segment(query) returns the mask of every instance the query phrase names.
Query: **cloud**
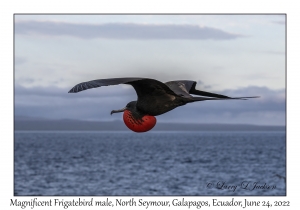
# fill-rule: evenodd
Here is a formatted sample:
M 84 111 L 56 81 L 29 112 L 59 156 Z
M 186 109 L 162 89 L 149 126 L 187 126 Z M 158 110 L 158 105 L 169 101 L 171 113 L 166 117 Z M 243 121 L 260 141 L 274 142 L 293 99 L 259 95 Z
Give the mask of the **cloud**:
M 65 35 L 85 39 L 101 38 L 112 39 L 144 39 L 148 40 L 153 39 L 178 39 L 199 40 L 204 39 L 223 40 L 234 39 L 245 36 L 242 35 L 229 33 L 219 29 L 208 27 L 201 27 L 196 25 L 180 24 L 143 24 L 123 23 L 93 24 L 79 24 L 60 22 L 42 21 L 23 21 L 15 23 L 15 30 L 16 34 L 37 34 L 51 36 L 61 36 Z
M 67 93 L 68 89 L 50 87 L 48 88 L 26 88 L 19 86 L 15 86 L 15 116 L 24 116 L 39 117 L 53 119 L 61 119 L 98 120 L 122 120 L 122 114 L 109 115 L 111 110 L 123 108 L 127 103 L 136 99 L 136 95 L 134 89 L 120 86 L 103 87 L 89 90 L 74 94 Z M 262 96 L 258 99 L 240 100 L 207 101 L 189 104 L 175 109 L 169 112 L 157 117 L 160 122 L 182 122 L 205 123 L 235 123 L 252 124 L 275 125 L 285 125 L 286 105 L 285 90 L 273 90 L 266 87 L 257 87 L 253 86 L 232 90 L 225 90 L 218 93 L 235 97 L 244 96 Z
M 130 87 L 132 86 L 126 85 L 122 85 L 106 87 L 97 88 L 93 89 L 89 89 L 88 91 L 83 91 L 75 94 L 69 93 L 67 92 L 73 87 L 64 88 L 60 88 L 55 86 L 45 87 L 39 87 L 41 86 L 27 88 L 20 85 L 15 85 L 15 95 L 17 98 L 20 97 L 38 97 L 51 98 L 49 97 L 58 98 L 63 98 L 61 99 L 72 98 L 79 99 L 88 98 L 93 99 L 101 97 L 101 98 L 112 97 L 124 97 L 129 96 L 135 94 L 134 89 Z
M 15 65 L 19 65 L 23 64 L 27 62 L 27 59 L 23 57 L 17 56 L 15 58 Z
M 287 23 L 283 20 L 281 21 L 272 21 L 272 23 L 273 23 L 281 25 L 285 25 Z
M 277 55 L 285 55 L 285 52 L 281 51 L 262 51 L 260 52 L 270 54 Z

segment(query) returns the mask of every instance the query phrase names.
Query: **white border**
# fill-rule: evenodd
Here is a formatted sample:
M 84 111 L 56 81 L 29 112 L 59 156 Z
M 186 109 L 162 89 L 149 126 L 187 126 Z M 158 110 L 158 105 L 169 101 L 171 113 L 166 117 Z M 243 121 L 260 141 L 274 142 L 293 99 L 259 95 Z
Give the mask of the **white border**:
M 299 119 L 298 111 L 299 107 L 297 98 L 299 94 L 297 75 L 299 71 L 299 11 L 297 1 L 256 1 L 240 1 L 236 0 L 226 1 L 222 0 L 202 1 L 191 0 L 187 1 L 163 1 L 153 0 L 148 2 L 135 0 L 128 1 L 90 1 L 88 0 L 79 2 L 55 0 L 47 2 L 34 0 L 28 1 L 23 1 L 19 0 L 13 1 L 4 0 L 1 4 L 1 45 L 1 85 L 1 139 L 1 178 L 1 192 L 0 196 L 1 200 L 0 207 L 9 207 L 10 199 L 13 198 L 13 14 L 16 13 L 240 13 L 287 13 L 287 65 L 288 69 L 287 74 L 287 132 L 287 197 L 245 197 L 251 200 L 267 200 L 271 201 L 280 200 L 289 200 L 292 206 L 299 206 L 297 192 L 299 189 L 299 182 L 297 178 L 299 174 L 299 163 L 298 159 L 299 149 L 297 134 L 298 123 L 295 119 Z M 230 200 L 230 197 L 219 197 L 220 200 Z M 207 197 L 203 197 L 199 200 L 210 200 L 213 198 Z M 162 197 L 161 200 L 171 200 L 171 197 Z M 30 197 L 21 197 L 28 200 Z M 152 199 L 158 199 L 161 197 L 155 197 Z M 194 197 L 188 197 L 190 201 Z M 75 209 L 87 209 L 83 207 Z M 236 199 L 241 199 L 244 197 L 239 197 Z M 149 196 L 144 199 L 150 199 Z M 263 210 L 267 207 L 261 207 Z

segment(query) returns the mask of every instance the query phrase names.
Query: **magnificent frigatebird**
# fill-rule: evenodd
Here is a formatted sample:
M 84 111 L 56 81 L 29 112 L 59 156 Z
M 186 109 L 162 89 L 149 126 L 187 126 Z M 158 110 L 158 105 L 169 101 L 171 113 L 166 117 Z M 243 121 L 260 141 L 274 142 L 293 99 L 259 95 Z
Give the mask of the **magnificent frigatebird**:
M 132 85 L 136 92 L 138 97 L 137 101 L 130 101 L 123 109 L 117 110 L 112 110 L 111 114 L 119 112 L 123 112 L 123 120 L 127 127 L 133 131 L 138 132 L 144 132 L 148 131 L 154 127 L 156 123 L 156 119 L 154 116 L 160 115 L 172 110 L 179 106 L 198 101 L 211 100 L 217 100 L 240 99 L 244 100 L 248 98 L 255 98 L 258 96 L 246 97 L 234 97 L 234 98 L 223 95 L 197 90 L 195 89 L 196 83 L 195 81 L 183 80 L 171 81 L 164 83 L 154 79 L 144 78 L 112 78 L 108 79 L 104 79 L 94 80 L 77 84 L 68 93 L 76 93 L 88 89 L 111 85 L 126 84 Z M 190 94 L 204 96 L 206 97 L 194 97 Z

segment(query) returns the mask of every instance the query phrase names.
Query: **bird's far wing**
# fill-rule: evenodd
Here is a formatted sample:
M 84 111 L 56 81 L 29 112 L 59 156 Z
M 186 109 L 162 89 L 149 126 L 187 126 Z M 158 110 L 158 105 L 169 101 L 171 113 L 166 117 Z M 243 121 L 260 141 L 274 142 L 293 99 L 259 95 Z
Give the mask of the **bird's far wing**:
M 185 97 L 187 98 L 189 98 L 193 97 L 189 94 L 189 90 L 191 89 L 193 81 L 179 80 L 177 81 L 170 81 L 165 83 L 169 88 L 179 96 Z
M 195 89 L 197 82 L 193 81 L 185 80 L 179 80 L 175 81 L 172 81 L 164 83 L 173 91 L 178 95 L 184 97 L 192 97 L 190 94 L 198 95 L 202 96 L 220 98 L 230 98 L 230 97 L 223 95 L 213 93 L 197 90 Z
M 145 78 L 112 78 L 108 79 L 102 79 L 94 80 L 86 82 L 83 82 L 76 85 L 68 92 L 71 93 L 75 93 L 89 89 L 104 86 L 116 85 L 121 84 L 130 84 L 128 83 L 135 81 L 142 80 Z

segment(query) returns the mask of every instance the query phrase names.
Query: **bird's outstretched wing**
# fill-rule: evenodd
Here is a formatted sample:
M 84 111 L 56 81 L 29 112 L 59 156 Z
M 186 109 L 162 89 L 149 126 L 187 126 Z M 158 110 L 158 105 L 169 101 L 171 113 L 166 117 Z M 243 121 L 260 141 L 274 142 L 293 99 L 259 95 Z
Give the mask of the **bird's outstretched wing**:
M 75 93 L 89 89 L 104 86 L 116 85 L 121 84 L 125 84 L 131 82 L 146 79 L 144 78 L 112 78 L 108 79 L 101 79 L 84 82 L 78 84 L 73 87 L 69 92 L 70 93 Z
M 116 85 L 121 84 L 129 84 L 133 86 L 138 96 L 138 98 L 142 98 L 146 96 L 148 97 L 151 96 L 156 96 L 166 94 L 176 95 L 168 86 L 161 82 L 153 79 L 143 78 L 112 78 L 108 79 L 102 79 L 94 80 L 86 82 L 83 82 L 76 85 L 68 92 L 71 93 L 75 93 L 89 89 L 104 86 Z
M 189 94 L 191 94 L 208 97 L 213 97 L 211 98 L 197 97 L 198 99 L 207 100 L 211 100 L 230 99 L 240 99 L 253 98 L 257 98 L 257 96 L 247 97 L 234 97 L 234 98 L 219 94 L 208 92 L 197 90 L 195 89 L 197 82 L 188 80 L 179 80 L 175 81 L 170 81 L 165 83 L 170 89 L 178 95 L 184 97 L 189 98 L 194 97 Z

